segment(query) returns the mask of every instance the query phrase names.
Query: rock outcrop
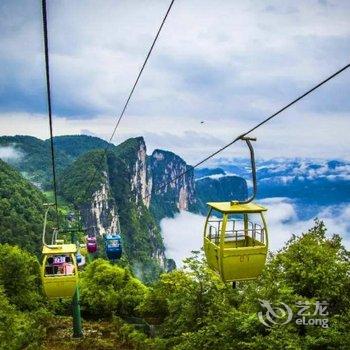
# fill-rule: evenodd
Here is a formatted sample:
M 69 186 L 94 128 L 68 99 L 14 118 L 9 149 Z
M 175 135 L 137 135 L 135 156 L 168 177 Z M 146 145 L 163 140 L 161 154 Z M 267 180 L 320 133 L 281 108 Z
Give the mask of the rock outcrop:
M 119 221 L 116 204 L 111 192 L 108 176 L 107 172 L 103 172 L 104 181 L 101 183 L 101 187 L 93 193 L 91 202 L 83 206 L 80 211 L 81 217 L 89 235 L 100 236 L 104 235 L 107 233 L 117 232 L 120 226 Z
M 194 210 L 196 203 L 196 197 L 195 192 L 193 168 L 187 164 L 182 158 L 171 152 L 160 150 L 155 150 L 149 158 L 149 166 L 152 179 L 151 206 L 155 215 L 159 219 L 166 216 L 172 216 L 180 210 Z
M 133 168 L 131 180 L 131 189 L 135 195 L 135 200 L 138 202 L 143 202 L 148 208 L 150 203 L 150 195 L 152 188 L 152 178 L 148 172 L 147 163 L 147 159 L 146 146 L 143 138 L 139 138 L 138 147 L 136 150 L 136 160 L 133 165 Z

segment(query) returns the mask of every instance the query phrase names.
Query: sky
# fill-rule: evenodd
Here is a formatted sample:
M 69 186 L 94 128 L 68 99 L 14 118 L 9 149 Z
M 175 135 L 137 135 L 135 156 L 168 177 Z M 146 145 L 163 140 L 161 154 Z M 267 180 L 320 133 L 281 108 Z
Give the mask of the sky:
M 144 136 L 150 154 L 154 148 L 163 148 L 177 153 L 190 163 L 196 162 L 280 108 L 311 87 L 350 62 L 350 1 L 332 0 L 282 1 L 175 0 L 175 3 L 114 140 L 117 144 L 129 137 Z M 49 0 L 48 11 L 52 97 L 55 135 L 72 134 L 87 134 L 109 139 L 117 117 L 130 90 L 170 1 L 160 0 Z M 2 0 L 0 6 L 0 135 L 28 134 L 44 139 L 49 136 L 46 104 L 43 44 L 40 0 Z M 349 159 L 348 131 L 350 126 L 349 69 L 254 134 L 259 139 L 256 148 L 257 158 L 292 157 Z M 239 157 L 246 149 L 234 145 L 222 157 Z

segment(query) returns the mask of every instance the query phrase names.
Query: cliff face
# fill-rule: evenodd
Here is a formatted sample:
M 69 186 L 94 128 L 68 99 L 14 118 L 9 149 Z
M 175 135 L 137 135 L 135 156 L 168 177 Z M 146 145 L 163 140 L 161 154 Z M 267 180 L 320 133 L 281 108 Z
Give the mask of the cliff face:
M 126 253 L 136 263 L 138 273 L 147 274 L 142 267 L 142 262 L 150 258 L 160 267 L 165 269 L 167 265 L 167 260 L 158 222 L 165 216 L 171 216 L 180 210 L 191 210 L 196 204 L 193 171 L 182 159 L 173 153 L 160 150 L 154 151 L 152 155 L 148 157 L 145 143 L 143 138 L 134 138 L 126 141 L 107 154 L 104 170 L 94 188 L 90 202 L 85 204 L 81 214 L 84 224 L 88 229 L 88 234 L 103 235 L 108 232 L 115 231 L 119 225 L 119 220 Z M 164 187 L 163 185 L 183 173 L 185 171 L 189 171 L 186 175 Z M 87 158 L 82 166 L 86 167 Z M 140 255 L 140 247 L 142 247 L 141 251 L 145 256 Z
M 107 164 L 111 191 L 119 212 L 120 222 L 122 235 L 129 258 L 133 261 L 137 272 L 142 278 L 147 280 L 147 276 L 151 274 L 156 270 L 160 268 L 165 269 L 167 261 L 165 257 L 165 251 L 159 227 L 149 209 L 151 199 L 152 175 L 147 164 L 146 146 L 143 138 L 138 138 L 128 139 L 128 140 L 117 146 L 115 152 L 110 152 L 107 157 Z
M 152 176 L 151 208 L 155 216 L 159 219 L 166 216 L 171 216 L 180 210 L 193 210 L 196 205 L 196 199 L 194 181 L 193 169 L 183 160 L 178 156 L 171 152 L 160 150 L 155 150 L 148 160 L 150 172 Z M 185 172 L 187 172 L 184 176 L 178 177 Z M 171 183 L 170 181 L 174 179 L 177 179 Z
M 143 138 L 139 138 L 137 148 L 135 149 L 136 153 L 136 158 L 132 166 L 131 185 L 131 189 L 135 195 L 136 202 L 143 202 L 149 208 L 151 198 L 150 194 L 152 190 L 152 176 L 149 172 L 149 170 L 147 167 L 147 159 L 146 146 Z
M 81 207 L 80 212 L 84 225 L 87 229 L 87 233 L 94 236 L 103 235 L 113 232 L 119 232 L 119 228 L 120 226 L 115 201 L 111 193 L 111 191 L 107 172 L 103 172 L 103 177 L 104 181 L 101 183 L 101 187 L 93 193 L 91 202 Z
M 121 150 L 118 153 L 118 158 L 122 157 L 128 165 L 128 170 L 125 178 L 130 182 L 130 187 L 132 194 L 131 200 L 138 204 L 142 204 L 151 209 L 158 221 L 165 216 L 171 216 L 180 210 L 192 210 L 196 204 L 193 169 L 187 165 L 185 161 L 175 154 L 171 152 L 160 150 L 155 150 L 151 156 L 147 156 L 146 146 L 143 138 L 129 139 L 117 148 Z M 177 177 L 188 169 L 189 171 L 186 175 L 171 183 L 164 186 L 164 184 Z
M 207 206 L 206 203 L 212 201 L 220 201 L 243 200 L 248 197 L 248 189 L 246 181 L 242 178 L 237 176 L 222 176 L 224 177 L 214 178 L 207 177 L 196 179 L 196 190 L 198 201 L 197 209 L 203 214 L 206 214 L 207 210 Z

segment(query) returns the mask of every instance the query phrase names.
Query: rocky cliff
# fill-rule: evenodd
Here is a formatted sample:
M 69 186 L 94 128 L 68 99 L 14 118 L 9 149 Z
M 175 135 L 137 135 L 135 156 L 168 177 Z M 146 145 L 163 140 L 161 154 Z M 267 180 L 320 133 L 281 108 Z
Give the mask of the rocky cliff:
M 167 265 L 164 251 L 165 251 L 159 227 L 156 221 L 148 208 L 151 198 L 146 198 L 150 191 L 151 175 L 148 170 L 146 148 L 143 138 L 134 138 L 126 141 L 106 153 L 102 151 L 91 151 L 78 158 L 62 175 L 62 180 L 61 194 L 69 201 L 73 202 L 80 210 L 83 223 L 88 229 L 88 234 L 103 235 L 107 232 L 115 231 L 120 223 L 121 235 L 123 240 L 124 256 L 139 277 L 146 281 L 150 281 L 161 269 L 165 269 Z M 90 187 L 88 186 L 95 171 L 96 175 Z
M 119 220 L 126 253 L 134 263 L 139 274 L 147 274 L 145 262 L 150 259 L 163 269 L 169 265 L 165 255 L 165 251 L 158 223 L 164 216 L 171 216 L 180 210 L 190 210 L 195 208 L 196 202 L 193 173 L 193 169 L 189 166 L 179 157 L 173 153 L 161 150 L 155 150 L 151 156 L 147 156 L 147 149 L 143 138 L 139 137 L 127 140 L 108 153 L 104 161 L 102 170 L 94 182 L 90 196 L 82 201 L 81 214 L 84 224 L 88 229 L 89 234 L 103 235 L 107 232 L 114 231 L 119 224 Z M 83 156 L 73 163 L 68 173 L 67 185 L 71 181 L 78 182 L 70 188 L 74 190 L 73 197 L 79 193 L 78 187 L 82 187 L 83 178 L 79 174 L 80 170 L 96 169 L 96 158 L 98 154 L 94 151 Z M 188 171 L 186 175 L 165 186 L 163 185 L 186 171 Z M 66 189 L 65 198 L 72 198 L 72 190 Z M 81 200 L 82 195 L 78 195 Z
M 88 235 L 99 236 L 107 234 L 105 233 L 119 232 L 120 224 L 116 204 L 111 192 L 108 176 L 107 172 L 103 171 L 103 181 L 100 188 L 93 192 L 91 202 L 85 203 L 80 207 L 80 215 L 85 227 L 87 228 Z
M 151 197 L 150 195 L 152 190 L 152 174 L 150 174 L 147 165 L 147 160 L 146 145 L 143 138 L 138 138 L 137 146 L 135 150 L 136 152 L 136 157 L 134 163 L 132 167 L 131 183 L 131 189 L 135 195 L 136 202 L 143 202 L 149 208 Z
M 174 153 L 162 150 L 155 150 L 148 160 L 150 172 L 152 179 L 151 202 L 151 209 L 158 220 L 166 216 L 172 216 L 180 210 L 194 210 L 196 205 L 196 200 L 193 170 L 191 166 L 187 165 L 186 162 Z M 186 175 L 179 176 L 184 173 Z
M 196 189 L 198 202 L 197 203 L 197 207 L 198 211 L 205 215 L 207 212 L 207 207 L 206 203 L 213 201 L 220 201 L 243 200 L 248 197 L 248 191 L 247 182 L 243 178 L 236 176 L 227 176 L 223 176 L 215 177 L 204 177 L 196 179 Z

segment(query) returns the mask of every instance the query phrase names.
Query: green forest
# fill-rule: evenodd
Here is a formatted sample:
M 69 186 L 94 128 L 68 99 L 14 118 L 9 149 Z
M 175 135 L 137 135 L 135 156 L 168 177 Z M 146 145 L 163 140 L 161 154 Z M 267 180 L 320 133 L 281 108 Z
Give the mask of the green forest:
M 162 274 L 157 282 L 146 286 L 127 269 L 101 259 L 94 260 L 80 274 L 81 305 L 85 335 L 83 339 L 71 340 L 70 300 L 49 301 L 43 294 L 39 274 L 39 262 L 36 256 L 17 247 L 6 244 L 0 245 L 0 339 L 1 349 L 189 349 L 348 349 L 350 341 L 349 325 L 350 321 L 350 253 L 343 248 L 340 236 L 326 237 L 326 228 L 322 222 L 316 221 L 314 227 L 299 237 L 293 236 L 283 249 L 270 257 L 262 275 L 255 281 L 238 283 L 236 290 L 224 284 L 207 266 L 200 252 L 193 252 L 192 256 L 186 259 L 184 268 Z M 276 324 L 269 328 L 259 322 L 257 314 L 262 309 L 258 299 L 265 299 L 274 303 L 285 302 L 296 312 L 296 305 L 300 302 L 312 305 L 319 300 L 328 300 L 328 327 L 298 325 L 292 321 L 286 325 Z

